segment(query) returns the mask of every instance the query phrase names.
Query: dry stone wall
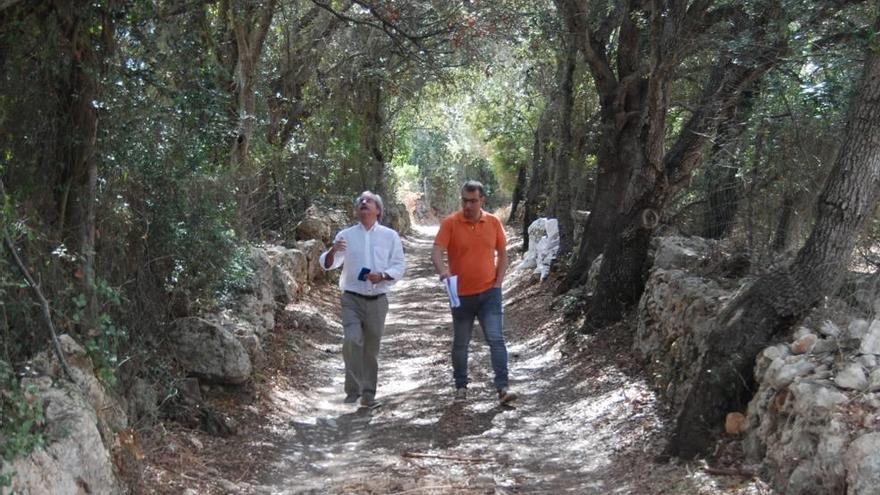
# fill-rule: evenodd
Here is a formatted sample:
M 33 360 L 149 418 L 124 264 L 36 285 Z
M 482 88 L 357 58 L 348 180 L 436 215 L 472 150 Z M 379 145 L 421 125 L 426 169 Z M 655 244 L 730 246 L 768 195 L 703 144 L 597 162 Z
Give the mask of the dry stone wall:
M 831 299 L 805 319 L 803 325 L 784 341 L 763 350 L 757 358 L 754 373 L 757 389 L 746 414 L 744 442 L 750 461 L 762 465 L 764 475 L 780 493 L 795 495 L 844 493 L 864 495 L 880 493 L 880 325 L 880 321 L 860 318 L 866 308 L 878 307 L 876 294 L 858 293 L 858 305 L 848 306 L 839 300 Z M 634 347 L 650 364 L 654 372 L 655 384 L 675 411 L 679 409 L 695 374 L 694 364 L 704 348 L 709 326 L 724 304 L 750 281 L 708 276 L 708 272 L 731 273 L 724 268 L 738 265 L 737 256 L 723 252 L 723 247 L 713 242 L 695 238 L 666 238 L 656 241 L 654 263 L 639 308 L 639 323 Z

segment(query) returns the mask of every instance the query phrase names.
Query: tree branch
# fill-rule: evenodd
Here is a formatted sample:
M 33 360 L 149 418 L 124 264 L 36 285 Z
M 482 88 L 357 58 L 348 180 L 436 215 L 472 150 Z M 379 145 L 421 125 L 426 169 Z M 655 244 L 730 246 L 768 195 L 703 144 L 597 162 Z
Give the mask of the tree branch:
M 63 371 L 66 376 L 72 383 L 77 384 L 63 354 L 52 320 L 50 306 L 39 287 L 17 253 L 13 242 L 4 224 L 2 229 L 3 241 L 13 258 L 17 267 L 33 291 L 40 303 L 44 319 L 50 334 L 53 350 L 58 359 Z M 2 179 L 0 179 L 0 197 L 5 197 L 6 195 Z

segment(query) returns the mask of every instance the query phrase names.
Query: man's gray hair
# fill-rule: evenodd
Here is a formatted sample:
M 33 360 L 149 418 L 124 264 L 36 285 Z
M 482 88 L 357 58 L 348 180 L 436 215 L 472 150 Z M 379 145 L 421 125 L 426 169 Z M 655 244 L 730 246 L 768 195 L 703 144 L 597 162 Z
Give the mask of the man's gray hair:
M 363 197 L 368 197 L 374 200 L 376 204 L 379 211 L 378 216 L 381 217 L 384 210 L 384 204 L 381 196 L 368 190 L 361 193 L 355 200 L 355 208 L 357 209 L 358 205 Z

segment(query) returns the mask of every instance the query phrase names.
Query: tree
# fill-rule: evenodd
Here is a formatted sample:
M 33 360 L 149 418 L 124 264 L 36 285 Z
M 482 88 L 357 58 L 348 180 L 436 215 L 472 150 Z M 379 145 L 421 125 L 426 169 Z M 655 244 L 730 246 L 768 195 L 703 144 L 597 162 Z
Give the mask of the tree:
M 571 22 L 577 27 L 579 46 L 595 82 L 600 99 L 601 136 L 597 157 L 598 174 L 593 208 L 576 262 L 563 283 L 565 288 L 585 282 L 590 263 L 600 253 L 605 254 L 594 299 L 588 306 L 588 327 L 597 328 L 620 318 L 624 310 L 636 303 L 643 289 L 649 240 L 671 198 L 690 183 L 692 173 L 701 163 L 702 151 L 724 110 L 735 105 L 740 94 L 772 68 L 786 51 L 788 16 L 778 0 L 738 4 L 706 1 L 692 2 L 622 2 L 609 12 L 576 0 L 566 0 L 575 14 Z M 669 129 L 670 93 L 686 61 L 692 64 L 705 60 L 708 66 L 699 97 L 682 126 Z M 736 39 L 748 39 L 748 43 L 732 43 Z
M 880 52 L 875 44 L 868 51 L 863 75 L 856 95 L 850 106 L 850 115 L 843 145 L 817 204 L 818 217 L 808 240 L 791 264 L 781 266 L 757 280 L 738 296 L 729 302 L 716 319 L 707 340 L 707 349 L 700 357 L 699 372 L 678 415 L 675 435 L 667 452 L 687 459 L 705 451 L 711 443 L 710 433 L 717 429 L 726 413 L 740 409 L 750 396 L 749 389 L 743 378 L 751 379 L 757 353 L 785 333 L 798 318 L 837 288 L 847 268 L 857 237 L 875 210 L 880 193 Z M 874 34 L 880 29 L 879 22 L 874 24 Z

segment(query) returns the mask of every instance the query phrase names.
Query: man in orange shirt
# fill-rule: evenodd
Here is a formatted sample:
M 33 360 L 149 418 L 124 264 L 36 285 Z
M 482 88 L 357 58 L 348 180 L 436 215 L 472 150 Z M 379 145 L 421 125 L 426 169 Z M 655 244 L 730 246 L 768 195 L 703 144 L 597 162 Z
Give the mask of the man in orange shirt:
M 479 320 L 485 338 L 490 348 L 490 355 L 494 373 L 494 384 L 501 404 L 507 404 L 516 399 L 516 394 L 508 389 L 508 355 L 503 333 L 503 317 L 501 288 L 508 265 L 504 228 L 498 218 L 482 209 L 486 200 L 483 185 L 476 181 L 467 181 L 461 188 L 462 210 L 443 219 L 432 249 L 432 262 L 442 282 L 452 275 L 457 275 L 460 305 L 452 309 L 454 334 L 452 351 L 453 373 L 456 400 L 466 400 L 468 380 L 467 372 L 468 350 L 475 318 Z M 443 262 L 443 251 L 447 252 L 448 268 Z

